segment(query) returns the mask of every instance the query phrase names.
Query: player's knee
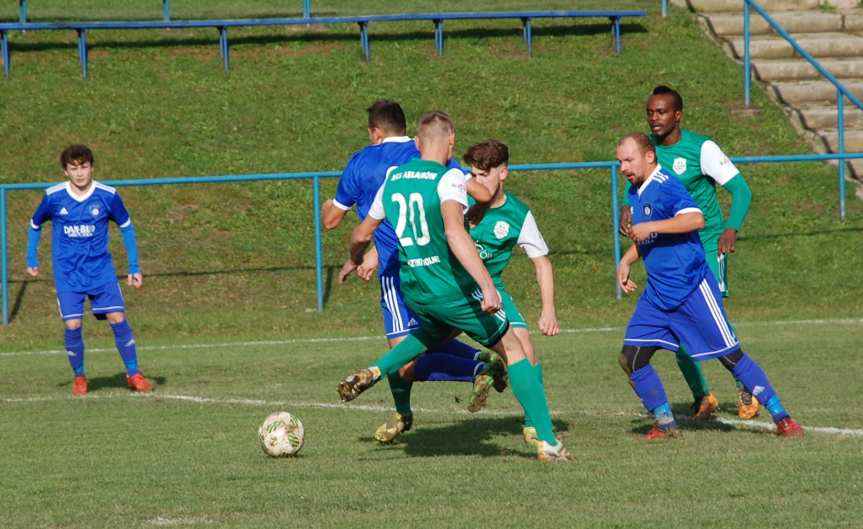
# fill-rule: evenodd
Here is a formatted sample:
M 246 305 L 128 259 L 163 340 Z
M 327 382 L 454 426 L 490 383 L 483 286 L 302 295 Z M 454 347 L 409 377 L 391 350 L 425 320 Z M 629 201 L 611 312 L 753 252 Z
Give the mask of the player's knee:
M 64 320 L 64 325 L 66 329 L 71 330 L 76 330 L 81 328 L 82 326 L 82 320 L 78 319 L 74 319 L 76 320 Z
M 125 319 L 125 314 L 122 312 L 113 312 L 108 314 L 107 312 L 106 317 L 110 324 L 117 324 L 122 323 Z
M 632 374 L 630 369 L 627 355 L 625 350 L 627 346 L 624 346 L 624 351 L 622 351 L 618 357 L 618 362 L 620 366 L 627 375 Z
M 720 357 L 719 359 L 723 366 L 728 370 L 732 370 L 743 357 L 743 353 L 742 349 L 730 354 Z
M 653 355 L 657 349 L 656 347 L 644 347 L 624 345 L 621 353 L 619 357 L 619 363 L 623 369 L 628 375 L 637 370 L 648 365 Z
M 415 381 L 415 377 L 414 370 L 415 363 L 416 362 L 412 361 L 407 364 L 401 367 L 398 371 L 399 376 L 404 380 L 410 382 Z

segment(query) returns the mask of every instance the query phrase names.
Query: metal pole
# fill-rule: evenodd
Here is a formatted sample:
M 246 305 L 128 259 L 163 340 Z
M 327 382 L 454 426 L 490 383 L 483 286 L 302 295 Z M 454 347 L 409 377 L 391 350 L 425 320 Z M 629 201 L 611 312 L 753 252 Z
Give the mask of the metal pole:
M 27 23 L 28 13 L 28 0 L 19 0 L 19 22 L 23 24 Z
M 617 185 L 618 175 L 617 164 L 611 166 L 611 180 L 610 185 L 612 202 L 611 202 L 613 225 L 614 255 L 614 279 L 616 295 L 616 299 L 620 300 L 622 296 L 621 288 L 617 280 L 617 274 L 621 257 L 621 246 L 619 230 L 620 226 L 619 211 L 618 184 Z
M 838 136 L 837 140 L 838 146 L 838 154 L 845 155 L 844 116 L 844 95 L 841 90 L 837 87 L 837 108 L 838 112 L 837 121 Z M 846 213 L 845 202 L 845 182 L 846 160 L 843 158 L 839 160 L 839 198 L 840 220 L 844 222 Z
M 666 18 L 667 14 L 667 0 L 662 0 L 661 3 L 661 16 Z
M 3 325 L 9 325 L 9 301 L 8 278 L 8 252 L 7 229 L 7 222 L 6 191 L 5 187 L 0 186 L 0 268 L 2 268 L 2 313 Z
M 750 5 L 748 0 L 744 0 L 743 5 L 743 21 L 744 43 L 744 107 L 749 109 L 751 101 L 751 72 L 750 49 Z
M 8 79 L 10 75 L 11 66 L 10 63 L 10 57 L 7 32 L 3 31 L 0 31 L 0 54 L 2 54 L 4 73 L 5 78 Z
M 223 60 L 224 68 L 226 73 L 229 69 L 230 63 L 229 52 L 229 48 L 227 32 L 227 27 L 219 27 L 220 39 L 220 49 Z
M 163 0 L 163 20 L 166 22 L 170 22 L 171 18 L 171 11 L 170 0 Z
M 311 0 L 304 0 L 303 5 L 303 18 L 311 18 Z
M 323 312 L 323 300 L 324 296 L 323 287 L 323 269 L 322 248 L 321 225 L 320 196 L 320 179 L 316 174 L 313 178 L 313 212 L 314 218 L 316 261 L 316 278 L 317 310 Z
M 80 29 L 78 31 L 78 35 L 79 59 L 81 63 L 82 67 L 82 71 L 83 79 L 86 80 L 88 79 L 88 55 L 86 39 L 86 30 Z

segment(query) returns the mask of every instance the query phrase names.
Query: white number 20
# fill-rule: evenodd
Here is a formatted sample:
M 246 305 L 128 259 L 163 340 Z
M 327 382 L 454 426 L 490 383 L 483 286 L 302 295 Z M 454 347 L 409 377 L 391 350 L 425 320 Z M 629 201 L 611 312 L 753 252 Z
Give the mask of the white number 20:
M 425 212 L 423 199 L 421 193 L 410 193 L 407 199 L 400 193 L 394 193 L 391 200 L 398 205 L 399 211 L 399 216 L 395 230 L 400 242 L 403 247 L 411 246 L 415 243 L 419 246 L 425 246 L 431 241 Z M 412 228 L 413 238 L 404 235 L 407 224 L 408 212 L 410 219 L 410 223 Z M 417 224 L 417 217 L 419 217 L 419 231 Z

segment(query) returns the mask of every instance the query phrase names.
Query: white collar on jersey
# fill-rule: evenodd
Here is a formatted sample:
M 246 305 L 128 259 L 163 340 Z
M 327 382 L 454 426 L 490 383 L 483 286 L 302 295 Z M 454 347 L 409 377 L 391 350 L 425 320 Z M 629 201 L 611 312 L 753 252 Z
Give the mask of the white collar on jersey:
M 642 192 L 649 184 L 660 171 L 662 168 L 658 163 L 654 171 L 650 175 L 641 185 L 638 189 L 638 195 L 640 196 Z
M 392 137 L 387 137 L 383 139 L 381 143 L 387 143 L 391 142 L 398 143 L 403 143 L 408 141 L 412 141 L 412 138 L 405 136 L 390 136 Z
M 91 180 L 91 184 L 89 188 L 83 196 L 78 196 L 74 194 L 71 188 L 71 182 L 65 182 L 65 189 L 69 196 L 78 202 L 83 202 L 90 198 L 94 192 L 96 188 L 96 180 Z

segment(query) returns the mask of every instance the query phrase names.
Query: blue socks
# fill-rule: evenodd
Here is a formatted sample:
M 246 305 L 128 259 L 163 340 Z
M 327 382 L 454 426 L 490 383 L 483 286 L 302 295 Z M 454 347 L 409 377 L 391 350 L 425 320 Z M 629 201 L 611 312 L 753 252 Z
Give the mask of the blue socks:
M 631 373 L 630 380 L 635 392 L 642 401 L 644 406 L 656 419 L 658 426 L 663 429 L 668 429 L 674 427 L 675 423 L 663 384 L 657 373 L 651 364 L 649 364 Z
M 449 381 L 472 382 L 475 376 L 484 371 L 487 367 L 485 363 L 449 354 L 436 353 L 434 354 L 424 354 L 417 358 L 414 367 L 414 379 L 418 381 Z
M 66 328 L 64 334 L 64 341 L 68 360 L 74 372 L 75 376 L 84 376 L 84 344 L 82 334 L 82 329 L 80 328 L 72 330 Z
M 774 421 L 779 421 L 789 416 L 789 415 L 782 405 L 778 395 L 775 391 L 762 368 L 753 359 L 743 352 L 741 358 L 731 370 L 734 377 L 741 381 L 746 390 L 755 396 L 769 411 Z
M 427 351 L 430 354 L 436 354 L 440 353 L 447 354 L 470 360 L 477 359 L 477 355 L 481 351 L 465 343 L 455 339 L 451 339 L 437 346 L 432 348 Z
M 117 324 L 110 324 L 115 337 L 115 344 L 126 367 L 127 375 L 132 376 L 139 373 L 138 366 L 136 348 L 131 328 L 126 320 Z

